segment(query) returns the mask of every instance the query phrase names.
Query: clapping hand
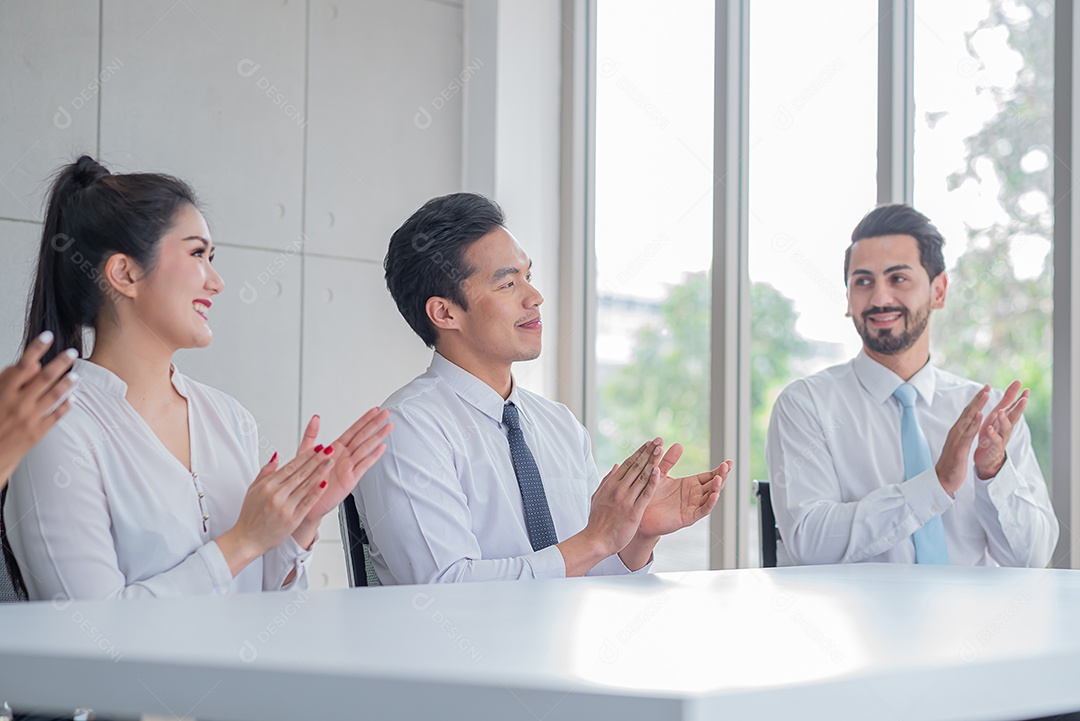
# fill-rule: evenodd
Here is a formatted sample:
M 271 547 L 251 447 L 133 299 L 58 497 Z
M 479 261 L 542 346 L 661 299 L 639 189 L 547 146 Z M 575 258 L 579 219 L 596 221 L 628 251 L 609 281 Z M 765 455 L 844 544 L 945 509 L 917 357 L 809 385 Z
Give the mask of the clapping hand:
M 966 478 L 969 466 L 969 455 L 972 443 L 980 431 L 983 421 L 982 410 L 989 396 L 990 388 L 988 385 L 980 389 L 961 414 L 950 430 L 948 434 L 935 468 L 938 479 L 944 490 L 951 496 L 957 492 Z
M 1027 406 L 1030 394 L 1028 388 L 1021 391 L 1022 383 L 1016 379 L 1006 390 L 1002 399 L 996 407 L 988 414 L 979 431 L 979 440 L 974 456 L 974 461 L 978 477 L 983 480 L 991 479 L 999 473 L 1006 458 L 1006 447 L 1012 432 Z
M 638 533 L 647 537 L 657 538 L 693 524 L 710 513 L 715 506 L 733 465 L 733 460 L 727 460 L 713 470 L 681 477 L 671 477 L 670 472 L 683 454 L 682 444 L 674 443 L 659 462 L 660 473 L 653 496 L 642 517 Z
M 645 443 L 621 464 L 616 464 L 601 482 L 591 499 L 588 528 L 596 532 L 606 545 L 607 550 L 604 556 L 621 552 L 634 537 L 640 525 L 640 518 L 654 498 L 656 481 L 659 477 L 658 464 L 661 448 L 661 439 L 655 439 Z
M 47 331 L 30 343 L 18 363 L 0 372 L 0 488 L 4 487 L 8 479 L 23 457 L 69 409 L 69 401 L 60 402 L 73 386 L 78 377 L 73 373 L 65 374 L 72 367 L 76 353 L 73 349 L 59 354 L 43 367 L 39 362 L 53 342 L 53 334 Z
M 276 452 L 248 489 L 237 524 L 216 539 L 234 576 L 255 559 L 280 543 L 291 534 L 301 547 L 310 548 L 316 537 L 320 520 L 328 512 L 336 508 L 353 489 L 361 476 L 376 462 L 386 448 L 382 443 L 390 431 L 389 412 L 375 408 L 368 411 L 329 447 L 315 445 L 320 423 L 317 415 L 308 424 L 295 459 L 281 465 Z M 293 570 L 285 580 L 285 586 L 296 576 Z
M 309 422 L 300 447 L 301 453 L 313 448 L 334 458 L 335 463 L 328 478 L 328 485 L 318 502 L 311 510 L 306 521 L 316 527 L 323 516 L 334 509 L 353 491 L 360 479 L 382 455 L 386 448 L 384 441 L 394 426 L 388 422 L 390 411 L 376 407 L 369 410 L 354 423 L 338 438 L 325 448 L 314 445 L 321 425 L 317 415 Z

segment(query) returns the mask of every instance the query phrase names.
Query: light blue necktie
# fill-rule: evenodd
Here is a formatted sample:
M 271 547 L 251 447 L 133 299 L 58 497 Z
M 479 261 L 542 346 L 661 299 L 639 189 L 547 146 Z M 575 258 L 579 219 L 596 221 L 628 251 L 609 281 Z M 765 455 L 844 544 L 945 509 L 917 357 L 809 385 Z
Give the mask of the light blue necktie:
M 527 530 L 532 548 L 536 552 L 559 542 L 557 537 L 540 474 L 534 458 L 526 443 L 520 426 L 518 410 L 512 402 L 504 404 L 503 422 L 507 427 L 508 441 L 513 464 L 522 496 Z
M 902 449 L 906 478 L 910 479 L 930 468 L 933 464 L 928 443 L 916 417 L 915 404 L 917 392 L 914 386 L 904 382 L 893 394 L 903 406 L 901 425 Z M 916 564 L 949 564 L 949 557 L 942 519 L 938 514 L 912 535 L 915 548 Z

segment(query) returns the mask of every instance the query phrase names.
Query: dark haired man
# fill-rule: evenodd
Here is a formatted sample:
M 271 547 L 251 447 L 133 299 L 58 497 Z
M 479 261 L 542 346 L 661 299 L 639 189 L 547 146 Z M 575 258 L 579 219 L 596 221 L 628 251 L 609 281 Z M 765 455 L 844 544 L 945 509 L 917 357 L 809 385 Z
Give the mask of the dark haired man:
M 944 306 L 947 286 L 940 233 L 925 216 L 906 205 L 886 205 L 869 212 L 856 227 L 844 259 L 849 312 L 864 348 L 853 360 L 791 383 L 777 399 L 770 422 L 766 450 L 774 507 L 785 549 L 795 563 L 890 562 L 1044 567 L 1049 561 L 1058 537 L 1058 526 L 1023 416 L 1029 394 L 1017 380 L 1003 393 L 936 368 L 930 362 L 928 326 L 931 312 Z
M 386 452 L 353 493 L 368 534 L 375 568 L 382 583 L 421 583 L 622 574 L 648 570 L 657 538 L 702 519 L 714 507 L 732 463 L 724 462 L 714 471 L 674 479 L 667 474 L 683 452 L 677 443 L 661 456 L 660 438 L 648 442 L 599 481 L 587 433 L 566 407 L 517 387 L 511 372 L 513 363 L 537 358 L 541 350 L 543 298 L 532 282 L 531 261 L 505 227 L 500 207 L 480 195 L 463 193 L 431 199 L 393 234 L 384 264 L 387 285 L 404 319 L 435 353 L 429 370 L 390 396 L 384 406 L 390 409 L 395 427 Z

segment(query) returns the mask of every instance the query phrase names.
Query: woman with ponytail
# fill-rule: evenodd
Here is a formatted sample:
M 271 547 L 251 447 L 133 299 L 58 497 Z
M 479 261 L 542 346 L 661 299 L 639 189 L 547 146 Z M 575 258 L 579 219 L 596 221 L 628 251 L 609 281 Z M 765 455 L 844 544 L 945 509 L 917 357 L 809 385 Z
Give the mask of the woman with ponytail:
M 213 339 L 207 315 L 224 282 L 212 266 L 214 246 L 192 190 L 177 178 L 156 174 L 113 174 L 86 155 L 61 170 L 50 191 L 26 333 L 28 342 L 48 330 L 61 346 L 85 356 L 84 333 L 92 332 L 92 351 L 73 365 L 81 379 L 68 412 L 22 460 L 12 477 L 3 513 L 7 534 L 30 599 L 195 595 L 306 586 L 306 569 L 321 517 L 335 508 L 384 450 L 388 412 L 372 409 L 328 447 L 316 446 L 318 416 L 309 422 L 296 458 L 281 465 L 275 456 L 259 469 L 257 427 L 249 413 L 233 398 L 183 376 L 170 361 L 176 350 L 207 346 Z M 46 364 L 55 350 L 42 354 Z

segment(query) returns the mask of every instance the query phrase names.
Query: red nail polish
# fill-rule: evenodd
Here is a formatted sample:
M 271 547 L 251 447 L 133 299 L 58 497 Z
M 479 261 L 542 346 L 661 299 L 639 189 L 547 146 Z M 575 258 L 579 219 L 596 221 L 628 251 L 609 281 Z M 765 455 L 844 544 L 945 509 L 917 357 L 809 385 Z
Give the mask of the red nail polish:
M 325 488 L 327 485 L 327 481 L 323 480 L 320 484 L 320 488 Z
M 276 451 L 272 456 L 269 462 L 269 463 L 273 463 L 277 458 L 278 457 L 278 453 Z
M 316 446 L 315 445 L 314 452 L 318 453 L 322 451 L 324 447 L 324 446 L 320 444 Z
M 331 455 L 333 451 L 333 450 L 332 446 L 327 446 L 323 452 L 326 455 Z

